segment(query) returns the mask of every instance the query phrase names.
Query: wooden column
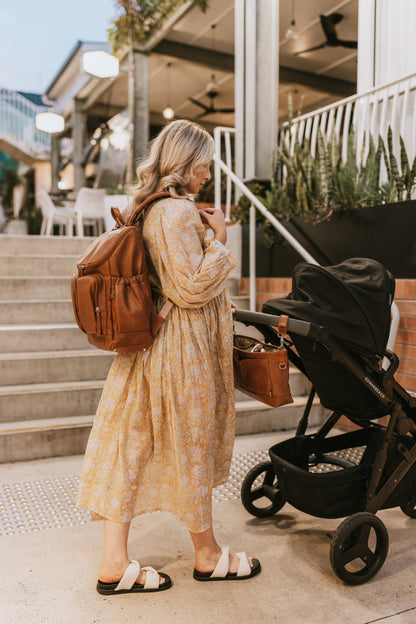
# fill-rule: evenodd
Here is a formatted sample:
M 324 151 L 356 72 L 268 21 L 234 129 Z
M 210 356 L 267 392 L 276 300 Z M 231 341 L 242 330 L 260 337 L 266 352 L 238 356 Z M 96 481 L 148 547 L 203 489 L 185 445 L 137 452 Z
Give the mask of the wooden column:
M 132 107 L 133 137 L 133 147 L 132 154 L 134 167 L 133 172 L 139 163 L 147 156 L 149 136 L 149 73 L 148 69 L 149 61 L 149 54 L 134 49 L 132 56 L 133 64 L 133 84 L 131 88 Z
M 74 182 L 74 190 L 77 191 L 85 185 L 85 171 L 83 163 L 85 143 L 86 139 L 86 114 L 84 110 L 84 100 L 75 98 L 74 102 L 73 121 L 72 127 L 73 147 Z
M 59 183 L 59 176 L 60 154 L 60 134 L 52 134 L 51 137 L 51 192 L 56 194 L 59 190 L 58 181 Z

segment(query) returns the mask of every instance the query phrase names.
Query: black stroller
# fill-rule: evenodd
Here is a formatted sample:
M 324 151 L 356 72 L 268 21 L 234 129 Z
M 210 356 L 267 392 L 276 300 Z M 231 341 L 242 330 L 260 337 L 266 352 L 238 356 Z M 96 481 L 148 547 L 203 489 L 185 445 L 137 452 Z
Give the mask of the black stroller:
M 325 268 L 306 263 L 297 264 L 293 273 L 293 291 L 287 298 L 269 300 L 263 307 L 264 314 L 237 310 L 234 320 L 256 327 L 270 344 L 279 345 L 276 328 L 280 313 L 289 315 L 287 346 L 291 363 L 307 376 L 313 386 L 294 437 L 269 448 L 270 462 L 262 462 L 249 471 L 244 480 L 241 492 L 243 505 L 253 516 L 266 517 L 276 514 L 287 501 L 300 511 L 322 518 L 344 518 L 331 540 L 330 561 L 335 574 L 347 584 L 358 585 L 371 579 L 383 565 L 388 551 L 388 535 L 384 524 L 375 514 L 381 509 L 399 506 L 408 517 L 416 518 L 416 400 L 393 378 L 399 363 L 398 357 L 386 349 L 390 324 L 390 310 L 394 294 L 394 279 L 380 263 L 369 259 L 353 258 L 335 266 Z M 316 433 L 305 435 L 315 392 L 330 414 Z M 328 435 L 343 415 L 356 425 L 355 430 L 336 435 Z M 383 417 L 387 425 L 376 422 Z

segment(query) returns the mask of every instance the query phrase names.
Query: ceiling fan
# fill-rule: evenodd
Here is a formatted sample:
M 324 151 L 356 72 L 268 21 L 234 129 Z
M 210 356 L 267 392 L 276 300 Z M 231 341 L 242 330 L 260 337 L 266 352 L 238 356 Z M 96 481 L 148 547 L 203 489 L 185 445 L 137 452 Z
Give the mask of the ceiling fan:
M 188 99 L 194 104 L 202 108 L 204 112 L 197 116 L 201 118 L 207 115 L 217 113 L 234 113 L 234 108 L 215 108 L 214 102 L 216 97 L 219 95 L 219 92 L 217 84 L 215 80 L 215 75 L 211 75 L 211 80 L 206 87 L 206 91 L 205 95 L 209 98 L 210 103 L 207 105 L 193 98 L 189 97 Z
M 299 55 L 321 49 L 328 46 L 331 47 L 343 47 L 353 49 L 357 49 L 357 41 L 347 40 L 343 40 L 338 38 L 335 26 L 343 20 L 344 16 L 340 13 L 333 13 L 329 15 L 320 15 L 321 26 L 326 37 L 326 41 L 319 45 L 294 53 L 294 55 Z

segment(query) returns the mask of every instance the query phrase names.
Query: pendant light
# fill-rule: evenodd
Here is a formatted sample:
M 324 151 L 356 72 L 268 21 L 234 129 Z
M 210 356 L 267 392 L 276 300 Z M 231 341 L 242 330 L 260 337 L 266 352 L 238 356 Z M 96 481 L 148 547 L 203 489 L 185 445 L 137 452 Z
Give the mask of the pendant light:
M 166 121 L 171 121 L 174 117 L 174 111 L 170 104 L 171 100 L 171 83 L 170 79 L 171 67 L 172 63 L 170 62 L 168 63 L 167 64 L 167 100 L 168 104 L 164 110 L 163 111 L 163 116 Z
M 292 18 L 290 24 L 290 25 L 286 31 L 285 36 L 285 40 L 289 41 L 293 41 L 297 39 L 299 35 L 299 33 L 296 26 L 295 17 L 295 8 L 294 4 L 295 0 L 291 0 L 292 4 Z

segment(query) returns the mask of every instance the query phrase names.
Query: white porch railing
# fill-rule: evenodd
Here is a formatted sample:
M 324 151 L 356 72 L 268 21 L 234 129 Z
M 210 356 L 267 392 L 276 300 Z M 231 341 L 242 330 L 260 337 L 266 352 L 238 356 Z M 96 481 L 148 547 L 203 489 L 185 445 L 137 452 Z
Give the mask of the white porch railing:
M 342 146 L 342 159 L 346 161 L 348 134 L 352 124 L 355 132 L 357 159 L 366 157 L 368 150 L 370 133 L 376 143 L 379 135 L 385 140 L 388 128 L 391 125 L 395 142 L 395 151 L 399 149 L 399 134 L 403 137 L 409 157 L 412 159 L 416 153 L 416 73 L 406 77 L 375 88 L 368 92 L 352 96 L 293 119 L 289 127 L 289 121 L 283 125 L 283 135 L 293 154 L 296 138 L 300 144 L 305 140 L 310 141 L 311 155 L 315 156 L 319 130 L 327 141 L 334 131 L 337 143 Z
M 215 152 L 221 160 L 223 142 L 224 142 L 225 158 L 225 163 L 228 169 L 232 172 L 233 166 L 231 139 L 235 134 L 235 128 L 223 127 L 217 126 L 214 131 Z M 216 207 L 220 207 L 222 202 L 221 199 L 221 168 L 218 162 L 215 159 L 214 166 L 214 182 L 215 204 Z M 225 217 L 227 222 L 231 221 L 232 189 L 232 179 L 227 175 L 226 178 L 226 200 Z M 234 201 L 236 196 L 234 192 Z
M 250 310 L 255 311 L 256 309 L 256 209 L 267 218 L 270 222 L 290 244 L 306 261 L 315 264 L 319 264 L 309 253 L 292 235 L 279 221 L 257 198 L 229 167 L 223 162 L 219 156 L 215 152 L 214 157 L 215 170 L 224 173 L 229 181 L 235 185 L 244 196 L 248 198 L 251 203 L 250 212 L 249 241 L 249 265 L 250 269 L 249 273 L 250 293 Z M 221 201 L 215 203 L 215 207 L 221 207 Z
M 0 88 L 0 136 L 2 140 L 16 146 L 23 151 L 29 154 L 39 154 L 43 155 L 49 150 L 50 144 L 50 136 L 46 133 L 37 130 L 35 126 L 35 117 L 40 112 L 44 112 L 49 109 L 43 106 L 37 106 L 29 100 L 18 93 L 12 90 L 4 88 Z

